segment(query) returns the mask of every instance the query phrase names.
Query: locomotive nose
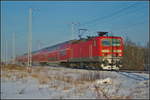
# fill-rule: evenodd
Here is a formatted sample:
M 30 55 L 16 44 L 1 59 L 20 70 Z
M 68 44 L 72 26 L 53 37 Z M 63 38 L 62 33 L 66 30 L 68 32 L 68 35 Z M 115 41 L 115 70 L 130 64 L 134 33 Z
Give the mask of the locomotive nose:
M 120 68 L 121 66 L 122 68 L 122 63 L 120 57 L 116 57 L 112 56 L 109 55 L 109 56 L 103 58 L 102 65 L 103 69 L 112 70 L 112 69 L 116 70 Z

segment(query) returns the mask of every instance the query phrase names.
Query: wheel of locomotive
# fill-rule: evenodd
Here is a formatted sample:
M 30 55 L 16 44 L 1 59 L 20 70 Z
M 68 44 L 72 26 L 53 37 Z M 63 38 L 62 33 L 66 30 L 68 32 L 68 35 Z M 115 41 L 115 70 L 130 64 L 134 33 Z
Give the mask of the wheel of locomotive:
M 92 69 L 90 65 L 86 64 L 88 65 L 85 65 L 85 67 L 87 70 L 91 70 Z
M 88 65 L 88 69 L 93 70 L 95 70 L 95 66 L 93 62 L 90 62 Z
M 76 68 L 76 64 L 72 62 L 68 63 L 70 64 L 69 67 L 73 69 Z
M 81 63 L 80 61 L 79 66 L 77 66 L 77 68 L 82 69 L 83 65 L 82 61 Z
M 101 63 L 98 63 L 97 68 L 97 70 L 103 70 L 101 66 Z
M 95 66 L 93 68 L 96 70 L 101 70 L 102 68 L 101 69 L 101 64 L 97 62 L 96 64 L 95 62 Z
M 64 62 L 60 62 L 59 65 L 59 66 L 63 66 L 64 67 L 65 66 Z
M 64 62 L 64 67 L 70 67 L 70 63 L 66 62 Z
M 86 62 L 84 66 L 84 68 L 89 70 L 90 68 L 89 63 Z

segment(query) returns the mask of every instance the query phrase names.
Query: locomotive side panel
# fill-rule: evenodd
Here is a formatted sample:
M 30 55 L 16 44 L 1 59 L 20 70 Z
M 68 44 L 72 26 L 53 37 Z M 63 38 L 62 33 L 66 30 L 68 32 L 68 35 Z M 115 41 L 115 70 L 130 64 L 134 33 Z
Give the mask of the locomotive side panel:
M 99 50 L 99 45 L 97 45 L 98 43 L 97 39 L 93 39 L 95 40 L 90 40 L 81 42 L 74 44 L 73 43 L 71 47 L 73 54 L 73 55 L 71 59 L 70 58 L 70 62 L 94 62 L 99 61 L 99 56 L 98 58 L 99 54 L 98 50 L 99 52 L 98 48 Z

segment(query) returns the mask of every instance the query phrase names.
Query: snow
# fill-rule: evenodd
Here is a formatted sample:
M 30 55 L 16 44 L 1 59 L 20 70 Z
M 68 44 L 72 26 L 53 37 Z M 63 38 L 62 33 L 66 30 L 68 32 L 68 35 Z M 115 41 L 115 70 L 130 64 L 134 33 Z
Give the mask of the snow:
M 121 98 L 128 99 L 149 99 L 149 74 L 137 73 L 132 73 L 136 76 L 131 76 L 137 78 L 137 76 L 136 75 L 138 75 L 147 79 L 148 79 L 148 80 L 137 80 L 116 72 L 106 71 L 95 71 L 79 69 L 75 69 L 59 67 L 33 67 L 31 73 L 29 73 L 25 70 L 2 70 L 1 75 L 1 98 L 4 99 L 57 99 L 107 99 L 105 98 L 113 99 L 117 99 Z

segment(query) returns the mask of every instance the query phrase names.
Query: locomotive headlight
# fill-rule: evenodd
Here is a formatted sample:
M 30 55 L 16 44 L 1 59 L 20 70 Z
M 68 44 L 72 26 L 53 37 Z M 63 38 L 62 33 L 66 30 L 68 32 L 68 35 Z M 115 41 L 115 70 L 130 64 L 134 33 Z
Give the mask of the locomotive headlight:
M 119 56 L 122 56 L 120 53 Z
M 105 49 L 101 51 L 105 53 L 111 52 L 115 52 L 119 53 L 123 51 L 121 50 L 115 50 L 111 51 L 113 50 L 108 50 Z
M 109 52 L 109 50 L 102 50 L 102 52 Z
M 113 50 L 113 52 L 118 52 L 118 53 L 123 51 L 121 50 Z

